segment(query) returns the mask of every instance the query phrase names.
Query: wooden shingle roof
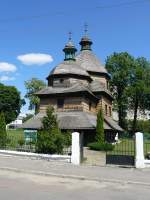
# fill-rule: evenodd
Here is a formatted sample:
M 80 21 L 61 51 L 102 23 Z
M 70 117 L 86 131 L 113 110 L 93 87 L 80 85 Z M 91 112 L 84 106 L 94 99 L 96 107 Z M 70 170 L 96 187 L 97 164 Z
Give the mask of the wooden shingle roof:
M 56 113 L 59 126 L 60 129 L 73 130 L 80 130 L 91 129 L 95 129 L 96 125 L 96 115 L 91 113 L 79 111 L 70 111 L 68 112 L 58 112 Z M 27 129 L 41 129 L 42 125 L 42 118 L 46 115 L 44 112 L 40 112 L 32 118 L 25 122 L 22 126 L 22 128 Z M 122 130 L 118 124 L 114 120 L 110 118 L 108 122 L 108 118 L 104 120 L 104 128 L 105 130 L 109 130 L 122 131 Z
M 108 73 L 106 69 L 94 54 L 92 51 L 88 50 L 83 50 L 85 51 L 80 51 L 80 53 L 76 56 L 76 60 L 77 62 L 82 68 L 88 72 L 92 72 L 103 73 L 109 74 Z

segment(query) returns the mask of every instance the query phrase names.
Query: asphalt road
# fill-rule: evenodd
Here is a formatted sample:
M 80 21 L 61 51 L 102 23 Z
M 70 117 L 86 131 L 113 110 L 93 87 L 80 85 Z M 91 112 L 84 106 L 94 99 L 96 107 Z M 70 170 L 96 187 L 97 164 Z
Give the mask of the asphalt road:
M 133 184 L 121 184 L 117 183 L 101 182 L 81 180 L 76 180 L 63 178 L 51 177 L 46 177 L 42 176 L 19 173 L 4 171 L 0 171 L 0 200 L 58 200 L 81 200 L 79 199 L 86 200 L 92 200 L 90 199 L 99 200 L 128 200 L 150 200 L 150 186 L 144 186 Z

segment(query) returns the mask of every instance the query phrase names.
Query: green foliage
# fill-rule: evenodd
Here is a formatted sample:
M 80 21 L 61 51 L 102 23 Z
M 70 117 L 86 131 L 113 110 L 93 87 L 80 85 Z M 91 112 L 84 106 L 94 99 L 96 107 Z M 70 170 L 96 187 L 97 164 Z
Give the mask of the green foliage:
M 88 146 L 91 150 L 100 151 L 112 151 L 114 148 L 115 147 L 111 144 L 107 143 L 103 143 L 95 142 L 96 143 L 92 143 L 88 144 Z
M 68 132 L 63 133 L 64 143 L 65 147 L 67 147 L 71 146 L 72 139 L 71 135 L 72 136 L 70 131 L 66 131 Z
M 135 60 L 135 64 L 133 68 L 132 69 L 129 87 L 128 87 L 127 91 L 128 97 L 129 109 L 133 110 L 134 114 L 134 118 L 132 127 L 132 131 L 134 134 L 135 130 L 136 132 L 138 127 L 137 124 L 137 114 L 138 110 L 142 112 L 144 112 L 147 108 L 149 111 L 150 107 L 150 62 L 145 59 L 146 58 L 140 57 Z
M 107 58 L 106 63 L 106 67 L 108 71 L 111 75 L 110 87 L 112 91 L 113 95 L 115 99 L 114 104 L 115 102 L 114 108 L 118 111 L 119 125 L 124 128 L 126 128 L 125 125 L 125 118 L 127 114 L 128 101 L 128 97 L 126 93 L 126 89 L 128 86 L 130 79 L 130 75 L 131 69 L 134 64 L 134 59 L 131 55 L 126 52 L 123 52 L 119 53 L 114 53 L 108 57 Z
M 15 87 L 11 86 L 6 86 L 2 84 L 0 84 L 0 112 L 3 112 L 5 116 L 5 118 L 6 124 L 7 124 L 15 120 L 19 114 L 20 112 L 21 106 L 25 104 L 24 99 L 23 101 L 20 97 L 20 93 Z
M 25 142 L 24 138 L 20 138 L 18 141 L 18 143 L 21 147 L 22 146 L 26 143 Z
M 58 127 L 56 115 L 55 116 L 53 107 L 48 107 L 47 111 L 47 115 L 43 118 L 42 123 L 43 125 L 42 130 L 38 131 L 37 136 L 36 151 L 39 153 L 53 154 L 56 153 L 60 154 L 63 152 L 64 142 L 64 138 L 59 128 Z
M 101 109 L 98 111 L 97 118 L 96 133 L 96 141 L 100 143 L 104 143 L 105 139 L 104 130 L 104 119 L 102 110 Z
M 136 130 L 141 132 L 145 134 L 146 133 L 148 133 L 150 136 L 150 120 L 137 120 L 136 126 Z M 131 131 L 133 126 L 133 120 L 129 120 L 128 123 L 128 130 Z
M 132 110 L 134 113 L 134 117 L 132 129 L 132 132 L 135 132 L 137 128 L 137 112 L 138 110 L 142 112 L 143 112 L 147 109 L 150 110 L 150 62 L 145 59 L 146 58 L 140 57 L 136 59 L 124 51 L 123 53 L 115 53 L 107 58 L 106 63 L 106 67 L 109 73 L 111 74 L 112 78 L 110 82 L 111 87 L 115 100 L 115 107 L 118 112 L 119 121 L 119 125 L 125 129 L 126 129 L 126 122 L 125 118 L 127 113 L 127 110 Z
M 38 111 L 38 108 L 40 100 L 38 96 L 35 93 L 44 88 L 45 86 L 46 88 L 46 84 L 44 83 L 45 82 L 36 78 L 32 78 L 31 80 L 25 81 L 25 87 L 27 91 L 26 96 L 25 94 L 25 98 L 28 98 L 29 100 L 29 108 L 30 110 L 35 109 L 35 113 L 39 112 Z
M 50 105 L 47 109 L 46 116 L 43 118 L 42 122 L 43 126 L 42 129 L 46 131 L 50 131 L 49 132 L 54 128 L 58 128 L 57 117 L 54 113 L 54 108 L 51 106 Z
M 6 146 L 7 139 L 6 126 L 4 113 L 1 112 L 0 115 L 0 147 L 3 148 Z

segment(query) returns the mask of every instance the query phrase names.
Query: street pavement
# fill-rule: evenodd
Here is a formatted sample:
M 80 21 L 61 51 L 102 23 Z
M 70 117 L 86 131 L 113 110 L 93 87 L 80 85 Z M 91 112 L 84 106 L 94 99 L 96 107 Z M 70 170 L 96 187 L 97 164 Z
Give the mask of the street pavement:
M 86 180 L 82 180 L 67 178 L 40 176 L 38 175 L 19 173 L 11 171 L 0 170 L 0 199 L 3 200 L 27 200 L 25 199 L 32 200 L 88 200 L 92 200 L 90 199 L 97 200 L 150 200 L 150 186 L 138 185 L 131 184 L 125 183 L 116 183 L 101 181 L 103 182 L 92 181 Z
M 0 170 L 3 171 L 8 170 L 6 171 L 11 171 L 29 174 L 42 175 L 47 176 L 71 178 L 82 180 L 86 180 L 101 181 L 116 183 L 126 184 L 126 183 L 130 184 L 143 185 L 150 186 L 150 169 L 143 169 L 139 170 L 134 168 L 130 168 L 110 167 L 86 166 L 85 165 L 77 166 L 73 165 L 70 163 L 66 163 L 62 161 L 54 161 L 40 160 L 20 157 L 0 155 Z

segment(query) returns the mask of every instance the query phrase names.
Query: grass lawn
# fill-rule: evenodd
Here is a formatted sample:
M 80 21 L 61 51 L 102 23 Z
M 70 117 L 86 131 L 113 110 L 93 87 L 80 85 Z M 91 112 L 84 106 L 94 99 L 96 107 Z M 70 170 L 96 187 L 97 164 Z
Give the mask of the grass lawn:
M 7 130 L 7 140 L 8 138 L 7 147 L 9 149 L 16 149 L 17 145 L 18 145 L 19 141 L 24 140 L 24 134 L 22 129 L 17 129 L 15 130 Z
M 135 155 L 135 144 L 134 139 L 120 139 L 120 143 L 119 143 L 115 145 L 114 146 L 114 150 L 110 152 L 108 152 L 108 154 L 121 155 Z M 150 140 L 145 140 L 144 143 L 144 150 L 146 156 L 149 151 L 150 154 Z

